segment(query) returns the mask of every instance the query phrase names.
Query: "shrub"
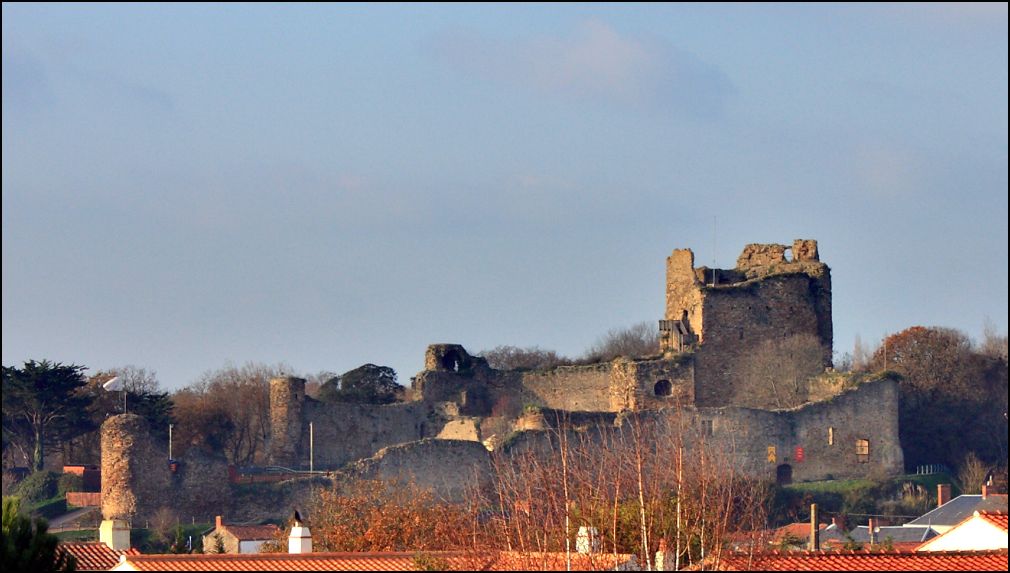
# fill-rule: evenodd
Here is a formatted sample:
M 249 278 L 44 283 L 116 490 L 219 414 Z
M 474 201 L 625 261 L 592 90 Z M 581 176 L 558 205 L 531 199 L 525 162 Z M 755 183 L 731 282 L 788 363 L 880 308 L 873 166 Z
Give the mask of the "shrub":
M 57 487 L 57 495 L 64 498 L 67 492 L 79 492 L 84 491 L 83 481 L 83 477 L 77 474 L 69 473 L 64 473 L 58 478 Z
M 27 477 L 17 486 L 15 494 L 17 497 L 21 498 L 24 503 L 31 504 L 57 496 L 59 492 L 58 490 L 59 474 L 53 471 L 43 470 L 31 474 Z

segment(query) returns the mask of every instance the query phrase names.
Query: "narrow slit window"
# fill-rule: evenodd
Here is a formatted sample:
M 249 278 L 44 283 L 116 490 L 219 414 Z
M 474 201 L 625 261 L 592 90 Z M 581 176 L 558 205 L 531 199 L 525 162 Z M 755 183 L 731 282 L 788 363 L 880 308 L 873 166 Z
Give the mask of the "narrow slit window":
M 828 444 L 829 446 L 833 446 L 835 443 L 834 429 L 833 427 L 829 427 L 827 436 Z

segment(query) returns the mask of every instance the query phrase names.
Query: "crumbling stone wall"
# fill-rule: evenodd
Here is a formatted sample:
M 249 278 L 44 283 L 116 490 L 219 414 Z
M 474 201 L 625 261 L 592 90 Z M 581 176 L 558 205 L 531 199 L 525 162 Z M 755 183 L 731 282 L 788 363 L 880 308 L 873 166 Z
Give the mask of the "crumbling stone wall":
M 745 366 L 767 341 L 805 335 L 815 337 L 821 343 L 822 361 L 819 370 L 809 372 L 812 377 L 831 364 L 832 344 L 831 292 L 830 269 L 820 261 L 816 241 L 796 240 L 792 247 L 774 244 L 748 244 L 738 259 L 736 268 L 732 270 L 693 268 L 693 254 L 688 250 L 676 250 L 667 261 L 667 301 L 666 320 L 685 320 L 698 344 L 695 353 L 695 401 L 701 406 L 744 405 L 755 407 L 775 407 L 770 403 L 758 400 L 747 403 L 748 385 L 767 384 L 748 375 Z M 794 253 L 791 261 L 785 254 L 790 250 Z M 753 392 L 754 397 L 763 396 L 764 392 Z
M 145 419 L 133 414 L 113 416 L 106 420 L 101 427 L 102 465 L 102 513 L 104 519 L 124 519 L 140 526 L 149 520 L 162 508 L 168 508 L 178 515 L 203 518 L 226 512 L 230 507 L 232 494 L 228 479 L 227 463 L 223 455 L 192 448 L 178 461 L 178 470 L 173 474 L 168 463 L 167 445 L 153 439 L 149 426 Z
M 549 370 L 522 372 L 522 385 L 527 402 L 532 405 L 571 411 L 611 411 L 611 387 L 612 365 L 608 362 L 604 363 L 579 366 L 562 366 Z
M 401 482 L 412 482 L 420 487 L 432 489 L 439 497 L 449 500 L 458 501 L 464 500 L 468 489 L 475 486 L 482 487 L 490 482 L 490 454 L 484 446 L 477 442 L 461 440 L 446 440 L 426 439 L 421 441 L 384 448 L 373 457 L 357 463 L 352 469 L 352 474 L 366 479 L 397 480 Z
M 304 402 L 301 438 L 296 451 L 297 457 L 295 465 L 299 467 L 307 467 L 309 458 L 309 423 L 313 424 L 315 468 L 320 469 L 336 469 L 348 463 L 371 456 L 383 448 L 436 436 L 449 420 L 430 404 L 415 402 L 380 405 L 345 403 L 328 403 L 306 398 Z
M 188 516 L 205 518 L 224 514 L 229 515 L 232 502 L 232 490 L 228 477 L 228 462 L 222 453 L 206 451 L 200 448 L 190 448 L 179 461 L 178 469 L 171 477 L 171 495 L 161 495 L 162 505 L 184 512 L 180 517 Z
M 670 358 L 636 360 L 618 359 L 613 362 L 611 389 L 611 401 L 609 411 L 635 410 L 665 408 L 676 405 L 689 405 L 694 403 L 695 382 L 694 377 L 694 363 L 691 355 L 681 355 Z
M 790 465 L 793 481 L 806 481 L 899 475 L 903 470 L 903 459 L 897 427 L 897 384 L 890 380 L 879 380 L 862 384 L 829 400 L 807 404 L 794 409 L 774 411 L 734 407 L 696 409 L 697 426 L 702 428 L 702 420 L 710 420 L 712 433 L 708 440 L 724 451 L 731 452 L 735 461 L 755 475 L 775 481 L 779 465 Z M 864 460 L 857 456 L 856 439 L 869 440 L 871 453 Z
M 104 519 L 122 519 L 133 522 L 149 518 L 160 507 L 168 501 L 166 494 L 169 490 L 170 472 L 168 465 L 167 444 L 156 443 L 151 436 L 148 424 L 145 419 L 134 414 L 123 414 L 108 418 L 101 427 L 102 476 L 102 514 Z
M 735 407 L 685 407 L 643 411 L 635 415 L 604 413 L 585 413 L 565 419 L 572 429 L 572 440 L 598 438 L 594 428 L 608 428 L 619 433 L 638 420 L 650 420 L 662 432 L 672 432 L 682 438 L 686 448 L 704 447 L 717 464 L 722 463 L 753 476 L 773 481 L 777 479 L 780 466 L 788 465 L 792 481 L 810 481 L 898 475 L 903 471 L 903 457 L 898 436 L 897 417 L 897 384 L 890 380 L 879 380 L 862 384 L 824 402 L 808 404 L 789 410 L 769 410 Z M 551 452 L 547 444 L 557 429 L 553 413 L 543 413 L 544 428 L 526 425 L 503 448 L 508 453 L 520 453 L 532 451 Z M 856 439 L 869 440 L 869 455 L 863 460 L 857 454 Z

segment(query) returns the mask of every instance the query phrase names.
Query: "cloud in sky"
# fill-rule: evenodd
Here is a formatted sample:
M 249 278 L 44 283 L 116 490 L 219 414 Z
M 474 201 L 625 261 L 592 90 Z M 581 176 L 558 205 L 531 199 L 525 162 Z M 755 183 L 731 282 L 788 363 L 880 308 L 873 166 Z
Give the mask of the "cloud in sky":
M 577 99 L 650 109 L 674 110 L 698 117 L 718 117 L 734 89 L 732 82 L 720 69 L 679 48 L 657 39 L 636 37 L 621 33 L 602 20 L 588 20 L 580 23 L 573 32 L 563 35 L 544 35 L 520 39 L 494 38 L 460 30 L 444 32 L 432 41 L 436 55 L 458 71 L 467 75 L 515 85 L 544 93 Z

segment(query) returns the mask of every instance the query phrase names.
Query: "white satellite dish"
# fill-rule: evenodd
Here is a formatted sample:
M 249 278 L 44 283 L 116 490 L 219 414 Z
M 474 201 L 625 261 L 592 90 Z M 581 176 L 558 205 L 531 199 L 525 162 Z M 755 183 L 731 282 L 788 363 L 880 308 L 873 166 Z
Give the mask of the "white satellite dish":
M 116 376 L 105 382 L 102 386 L 104 390 L 111 391 L 118 391 L 123 389 L 123 384 L 120 380 L 120 376 Z

